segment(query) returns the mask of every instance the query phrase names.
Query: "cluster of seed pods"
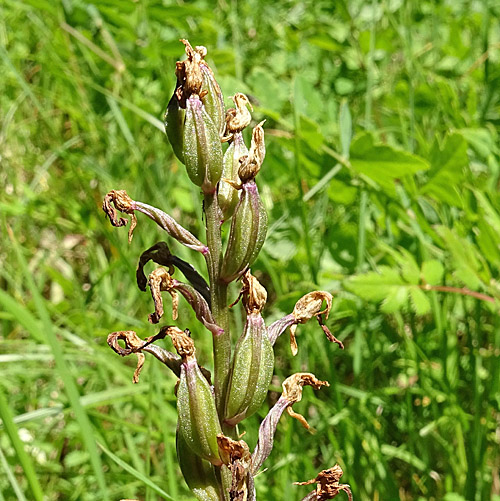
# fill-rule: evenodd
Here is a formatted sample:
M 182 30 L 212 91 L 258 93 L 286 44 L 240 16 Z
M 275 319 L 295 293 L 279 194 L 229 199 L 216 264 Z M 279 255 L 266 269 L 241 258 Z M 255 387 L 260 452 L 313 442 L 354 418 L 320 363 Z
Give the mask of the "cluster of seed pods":
M 222 93 L 205 59 L 207 51 L 204 47 L 192 47 L 187 40 L 180 40 L 185 44 L 186 59 L 176 64 L 176 87 L 165 114 L 165 131 L 176 156 L 185 166 L 190 180 L 200 188 L 203 197 L 206 227 L 205 244 L 166 213 L 150 205 L 134 200 L 123 190 L 111 190 L 104 199 L 103 208 L 114 227 L 127 225 L 127 218 L 117 218 L 117 211 L 130 215 L 129 242 L 136 224 L 136 211 L 155 221 L 172 238 L 205 257 L 209 282 L 189 263 L 171 253 L 167 243 L 160 242 L 141 254 L 137 271 L 137 284 L 141 290 L 150 289 L 156 309 L 148 318 L 152 324 L 159 324 L 164 313 L 162 292 L 167 292 L 172 297 L 172 318 L 178 321 L 179 294 L 183 297 L 193 310 L 198 321 L 211 332 L 213 339 L 214 375 L 197 363 L 195 343 L 188 328 L 165 326 L 154 336 L 140 339 L 134 331 L 119 331 L 108 335 L 108 345 L 121 356 L 135 355 L 139 358 L 133 381 L 138 382 L 146 352 L 154 356 L 178 376 L 176 389 L 178 413 L 177 454 L 181 470 L 188 486 L 197 499 L 208 501 L 251 501 L 256 499 L 254 478 L 271 452 L 278 421 L 285 410 L 308 428 L 306 419 L 292 410 L 292 405 L 301 400 L 303 387 L 309 385 L 316 389 L 329 384 L 310 373 L 296 373 L 283 381 L 283 392 L 260 426 L 258 439 L 252 454 L 248 444 L 238 436 L 237 425 L 258 410 L 266 399 L 274 368 L 274 345 L 278 337 L 289 327 L 293 355 L 297 353 L 295 328 L 315 317 L 328 339 L 343 347 L 324 324 L 332 305 L 332 295 L 324 291 L 314 291 L 302 297 L 291 313 L 267 326 L 262 315 L 268 293 L 249 269 L 263 246 L 267 230 L 267 216 L 255 179 L 264 161 L 265 151 L 263 121 L 253 128 L 250 148 L 245 145 L 242 131 L 251 124 L 250 103 L 244 94 L 239 93 L 232 97 L 235 106 L 225 111 Z M 343 471 L 337 465 L 304 484 L 317 482 L 317 487 L 303 499 L 330 499 L 343 491 L 351 498 L 350 486 L 338 483 Z M 228 285 L 236 281 L 240 286 L 240 295 L 246 315 L 243 331 L 232 340 Z M 170 337 L 176 353 L 158 346 L 155 341 Z M 146 277 L 144 267 L 150 260 L 161 266 Z M 230 225 L 227 243 L 223 243 L 221 228 L 226 221 Z M 173 278 L 177 269 L 184 275 L 186 283 Z

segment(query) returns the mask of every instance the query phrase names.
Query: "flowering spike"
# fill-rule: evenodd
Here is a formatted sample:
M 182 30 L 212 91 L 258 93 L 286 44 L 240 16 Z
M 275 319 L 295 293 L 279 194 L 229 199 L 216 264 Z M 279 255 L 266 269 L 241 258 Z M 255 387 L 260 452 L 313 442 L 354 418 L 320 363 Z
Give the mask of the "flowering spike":
M 266 327 L 262 313 L 267 300 L 267 291 L 248 270 L 262 249 L 267 230 L 267 217 L 255 180 L 266 155 L 263 121 L 253 128 L 250 149 L 245 145 L 241 131 L 251 123 L 252 106 L 245 94 L 237 93 L 231 98 L 235 105 L 225 113 L 222 92 L 205 58 L 208 52 L 204 46 L 194 46 L 182 39 L 187 57 L 176 63 L 176 85 L 165 114 L 165 130 L 177 158 L 183 163 L 192 182 L 201 189 L 207 246 L 162 210 L 130 198 L 125 191 L 112 190 L 104 198 L 103 209 L 114 226 L 125 226 L 129 220 L 118 216 L 118 211 L 130 215 L 129 242 L 136 223 L 136 211 L 143 213 L 184 246 L 202 253 L 207 265 L 208 283 L 192 264 L 171 253 L 166 242 L 157 243 L 141 254 L 136 274 L 137 284 L 144 292 L 149 284 L 156 310 L 149 316 L 151 323 L 159 323 L 163 314 L 163 291 L 172 296 L 172 317 L 177 320 L 179 295 L 185 298 L 192 308 L 198 321 L 212 332 L 214 364 L 214 386 L 209 372 L 198 365 L 194 343 L 189 331 L 166 325 L 155 335 L 142 340 L 132 330 L 109 334 L 108 343 L 121 356 L 136 355 L 138 360 L 133 379 L 136 383 L 148 352 L 170 368 L 180 378 L 176 387 L 178 418 L 176 445 L 181 471 L 195 497 L 203 501 L 256 501 L 254 477 L 271 452 L 278 421 L 285 410 L 309 429 L 306 419 L 292 410 L 292 406 L 301 399 L 303 386 L 310 385 L 317 389 L 329 383 L 317 380 L 311 373 L 296 374 L 283 382 L 283 393 L 261 423 L 257 445 L 251 456 L 244 440 L 235 440 L 235 427 L 241 420 L 257 411 L 266 397 L 273 372 L 274 358 L 273 346 L 278 336 L 290 327 L 292 351 L 297 354 L 296 326 L 315 317 L 328 339 L 341 345 L 324 324 L 332 305 L 332 297 L 328 292 L 316 291 L 300 298 L 292 313 Z M 303 500 L 329 499 L 342 490 L 350 495 L 347 484 L 339 484 L 341 472 L 334 468 L 320 473 L 315 480 L 319 486 Z M 230 330 L 232 325 L 229 308 L 241 300 L 246 314 L 244 329 L 233 349 Z M 228 285 L 239 277 L 242 283 L 241 293 L 235 303 L 228 305 Z M 153 344 L 168 335 L 172 338 L 177 355 Z M 231 222 L 225 248 L 221 224 L 230 218 Z M 145 267 L 150 260 L 162 266 L 146 276 Z M 175 270 L 181 270 L 188 284 L 174 278 Z M 229 142 L 224 155 L 221 142 Z

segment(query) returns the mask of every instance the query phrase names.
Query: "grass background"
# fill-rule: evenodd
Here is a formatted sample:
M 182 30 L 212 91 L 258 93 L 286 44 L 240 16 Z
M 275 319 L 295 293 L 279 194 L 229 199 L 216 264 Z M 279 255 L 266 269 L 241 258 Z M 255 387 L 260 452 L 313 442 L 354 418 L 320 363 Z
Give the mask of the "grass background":
M 414 1 L 390 0 L 247 2 L 85 0 L 3 0 L 0 4 L 0 408 L 0 499 L 191 499 L 175 462 L 175 378 L 149 358 L 138 385 L 131 384 L 134 361 L 118 358 L 105 344 L 107 332 L 133 328 L 143 337 L 156 332 L 146 321 L 153 304 L 134 284 L 136 261 L 141 251 L 164 237 L 151 222 L 142 217 L 130 247 L 125 232 L 110 227 L 99 208 L 103 195 L 111 189 L 126 189 L 134 198 L 165 209 L 196 234 L 203 235 L 199 197 L 164 138 L 159 120 L 173 90 L 175 61 L 184 54 L 179 37 L 208 47 L 208 58 L 227 97 L 240 90 L 252 96 L 256 121 L 266 118 L 267 158 L 257 181 L 270 216 L 268 239 L 254 269 L 269 291 L 268 320 L 290 313 L 297 298 L 312 289 L 324 289 L 336 294 L 329 325 L 346 346 L 344 352 L 326 342 L 315 325 L 299 326 L 299 355 L 292 359 L 285 334 L 276 344 L 276 385 L 293 372 L 308 369 L 332 385 L 314 394 L 308 388 L 296 410 L 305 414 L 317 433 L 311 436 L 292 419 L 281 419 L 267 471 L 256 479 L 260 499 L 300 500 L 308 491 L 291 483 L 313 478 L 318 471 L 339 462 L 356 499 L 393 500 L 443 499 L 447 501 L 500 499 L 500 329 L 498 316 L 500 248 L 499 162 L 500 86 L 500 2 L 493 0 Z M 181 311 L 182 326 L 193 329 L 202 364 L 209 366 L 211 340 L 185 305 Z M 245 423 L 246 439 L 253 446 L 268 405 Z M 172 243 L 173 250 L 190 261 L 193 254 Z

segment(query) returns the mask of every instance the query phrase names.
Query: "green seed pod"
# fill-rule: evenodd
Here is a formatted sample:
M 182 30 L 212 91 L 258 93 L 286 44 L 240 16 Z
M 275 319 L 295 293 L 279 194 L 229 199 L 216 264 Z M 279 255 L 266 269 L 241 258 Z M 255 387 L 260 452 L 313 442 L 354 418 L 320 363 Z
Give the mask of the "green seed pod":
M 236 279 L 253 263 L 261 249 L 264 242 L 267 231 L 267 214 L 260 198 L 256 183 L 252 180 L 242 185 L 240 197 L 239 201 L 232 219 L 228 243 L 221 270 L 221 279 L 228 283 Z
M 235 350 L 226 403 L 225 422 L 233 426 L 251 415 L 260 408 L 267 394 L 273 373 L 274 363 L 274 356 L 273 349 L 268 338 L 264 321 L 260 313 L 248 313 L 244 331 L 237 344 Z
M 218 203 L 223 215 L 223 220 L 225 221 L 231 218 L 234 213 L 238 200 L 238 190 L 234 188 L 231 184 L 224 180 L 228 180 L 235 184 L 240 184 L 238 173 L 240 165 L 239 159 L 248 154 L 248 150 L 245 144 L 241 133 L 235 133 L 232 141 L 225 153 L 223 161 L 222 179 L 218 189 Z
M 168 104 L 164 117 L 164 121 L 165 131 L 169 141 L 176 156 L 183 164 L 184 162 L 183 147 L 183 133 L 186 110 L 180 107 L 178 99 L 174 93 Z
M 201 187 L 204 193 L 213 193 L 220 179 L 222 171 L 222 162 L 223 158 L 219 132 L 216 126 L 206 111 L 198 95 L 194 94 L 186 100 L 186 113 L 183 132 L 183 155 L 184 161 L 189 177 L 194 184 Z
M 220 137 L 223 133 L 225 124 L 224 99 L 220 87 L 217 82 L 211 69 L 203 59 L 200 63 L 200 68 L 203 80 L 201 98 L 207 113 L 210 117 L 218 130 Z
M 208 382 L 199 367 L 195 355 L 194 343 L 188 331 L 185 332 L 174 326 L 166 327 L 165 334 L 171 336 L 175 349 L 182 359 L 179 383 L 177 391 L 178 424 L 180 433 L 193 453 L 217 466 L 222 464 L 219 454 L 217 439 L 217 434 L 222 433 L 216 409 L 214 395 Z
M 208 383 L 195 360 L 189 360 L 181 365 L 180 383 L 177 391 L 179 423 L 179 427 L 184 439 L 192 452 L 216 465 L 220 465 L 221 461 L 219 455 L 217 441 L 217 434 L 222 432 L 217 414 L 214 396 Z
M 202 459 L 191 451 L 178 427 L 176 435 L 176 443 L 177 455 L 182 474 L 188 486 L 199 501 L 220 501 L 219 488 L 215 475 L 214 468 L 212 464 Z

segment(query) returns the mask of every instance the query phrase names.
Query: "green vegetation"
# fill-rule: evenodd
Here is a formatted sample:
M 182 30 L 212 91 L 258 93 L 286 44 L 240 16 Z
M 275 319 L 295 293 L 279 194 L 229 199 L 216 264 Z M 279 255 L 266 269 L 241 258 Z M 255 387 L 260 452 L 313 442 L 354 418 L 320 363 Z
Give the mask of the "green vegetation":
M 291 485 L 315 477 L 318 471 L 339 462 L 356 499 L 443 499 L 447 501 L 499 499 L 500 437 L 500 196 L 498 192 L 500 169 L 500 6 L 497 1 L 355 0 L 348 2 L 235 0 L 180 2 L 161 1 L 5 0 L 0 4 L 0 413 L 0 499 L 191 499 L 175 460 L 175 378 L 158 363 L 146 363 L 138 386 L 131 383 L 134 361 L 117 357 L 106 344 L 107 333 L 131 328 L 144 338 L 158 331 L 145 320 L 152 310 L 149 295 L 136 288 L 135 270 L 139 253 L 167 236 L 146 220 L 140 220 L 130 247 L 125 232 L 110 227 L 99 206 L 109 189 L 125 189 L 135 200 L 147 200 L 178 218 L 194 235 L 202 235 L 200 198 L 164 137 L 161 117 L 174 88 L 173 68 L 183 52 L 179 37 L 204 45 L 226 98 L 239 90 L 253 99 L 255 123 L 265 118 L 267 156 L 257 179 L 269 216 L 268 238 L 252 270 L 270 293 L 265 318 L 274 320 L 290 312 L 302 293 L 318 288 L 335 294 L 328 326 L 346 346 L 344 352 L 325 342 L 313 324 L 298 327 L 299 356 L 291 358 L 286 335 L 275 343 L 276 369 L 269 404 L 273 404 L 284 378 L 306 368 L 332 385 L 317 392 L 307 391 L 296 408 L 317 431 L 312 437 L 294 420 L 282 418 L 266 473 L 255 478 L 260 499 L 300 500 L 310 488 Z M 179 315 L 205 354 L 210 352 L 211 334 L 197 325 L 192 311 L 181 301 Z M 262 412 L 248 419 L 247 443 L 255 444 Z M 174 253 L 202 265 L 202 258 L 168 239 Z M 236 299 L 237 286 L 228 295 Z

